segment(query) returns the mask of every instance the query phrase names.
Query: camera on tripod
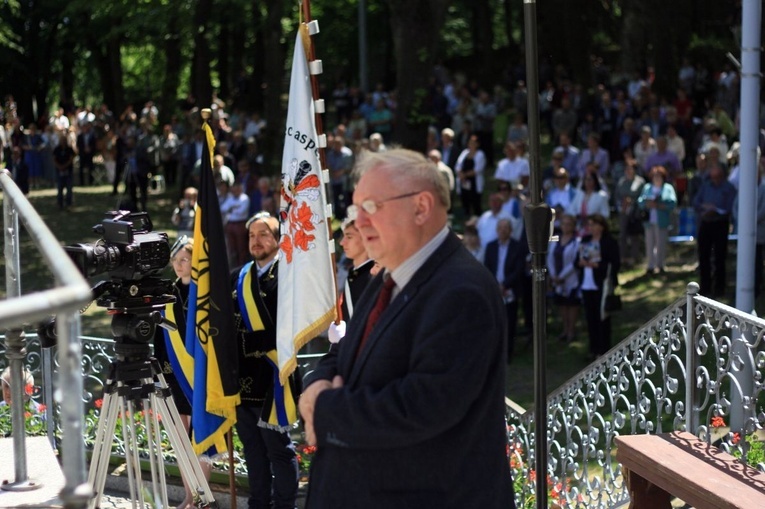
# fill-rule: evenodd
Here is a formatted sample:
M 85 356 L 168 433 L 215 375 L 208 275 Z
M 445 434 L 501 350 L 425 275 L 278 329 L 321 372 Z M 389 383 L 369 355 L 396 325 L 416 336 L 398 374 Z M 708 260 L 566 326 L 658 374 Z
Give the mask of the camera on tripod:
M 158 275 L 167 265 L 170 259 L 170 248 L 167 234 L 163 232 L 153 232 L 151 221 L 147 212 L 109 211 L 101 223 L 93 227 L 93 231 L 104 237 L 93 244 L 82 243 L 66 246 L 65 249 L 83 275 L 87 277 L 107 273 L 113 279 L 139 280 L 143 278 Z
M 65 246 L 65 250 L 85 277 L 107 274 L 109 279 L 100 282 L 93 287 L 94 298 L 98 306 L 107 308 L 112 314 L 112 332 L 116 340 L 128 338 L 140 343 L 149 343 L 153 337 L 155 325 L 171 328 L 176 327 L 162 318 L 160 311 L 167 304 L 175 301 L 172 281 L 159 277 L 170 261 L 170 247 L 167 234 L 163 232 L 154 232 L 152 223 L 147 212 L 109 211 L 101 222 L 92 229 L 103 237 L 94 243 L 81 243 Z

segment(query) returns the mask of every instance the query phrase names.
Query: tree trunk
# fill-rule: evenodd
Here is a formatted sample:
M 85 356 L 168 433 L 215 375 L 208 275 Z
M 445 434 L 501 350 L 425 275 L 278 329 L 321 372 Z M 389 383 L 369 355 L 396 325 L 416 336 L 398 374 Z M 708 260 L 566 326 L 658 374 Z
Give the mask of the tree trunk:
M 115 114 L 119 114 L 127 106 L 125 96 L 123 80 L 123 70 L 121 60 L 122 37 L 118 35 L 114 35 L 106 42 L 106 57 L 110 71 L 111 90 L 110 93 L 112 102 L 106 102 Z
M 263 34 L 263 70 L 262 81 L 263 85 L 264 117 L 268 125 L 262 140 L 261 148 L 266 160 L 272 162 L 271 173 L 277 173 L 281 160 L 279 152 L 282 144 L 283 128 L 286 118 L 282 97 L 285 67 L 285 49 L 281 43 L 282 31 L 281 22 L 285 3 L 280 0 L 267 0 L 267 13 Z
M 246 26 L 250 23 L 235 23 L 232 28 L 231 35 L 231 52 L 234 57 L 231 61 L 231 76 L 233 80 L 234 88 L 232 92 L 233 97 L 232 106 L 239 108 L 244 108 L 244 96 L 251 87 L 247 87 L 249 78 L 244 75 L 245 69 L 245 65 L 244 56 L 250 51 L 247 47 L 247 35 Z
M 252 68 L 252 74 L 248 76 L 247 83 L 248 95 L 244 99 L 245 108 L 251 111 L 262 111 L 264 106 L 263 99 L 263 86 L 264 67 L 265 59 L 260 56 L 265 54 L 265 35 L 267 30 L 263 14 L 261 11 L 262 0 L 254 0 L 252 4 L 252 13 L 253 25 L 255 28 L 254 39 L 251 52 L 255 59 L 251 62 Z
M 643 76 L 647 63 L 647 56 L 646 49 L 647 45 L 646 30 L 646 18 L 648 14 L 643 0 L 623 0 L 623 23 L 621 49 L 621 63 L 622 69 L 628 72 L 640 72 Z
M 192 68 L 192 93 L 196 99 L 196 103 L 201 108 L 209 108 L 212 102 L 212 87 L 210 75 L 210 54 L 209 43 L 207 39 L 208 20 L 211 18 L 212 10 L 212 0 L 199 0 L 195 9 L 193 27 L 195 31 L 194 42 L 194 50 Z
M 473 60 L 479 66 L 476 70 L 475 76 L 479 77 L 481 82 L 485 85 L 493 81 L 492 77 L 495 76 L 494 69 L 496 67 L 492 49 L 494 39 L 493 34 L 491 9 L 489 4 L 489 0 L 472 0 L 472 15 L 473 21 L 472 25 L 473 31 L 472 35 L 473 41 Z
M 220 86 L 218 92 L 218 97 L 222 99 L 228 103 L 231 97 L 231 85 L 232 81 L 230 61 L 231 55 L 230 40 L 231 32 L 229 28 L 231 22 L 224 17 L 220 24 L 220 31 L 217 38 L 218 42 L 218 51 L 217 68 Z
M 165 58 L 165 70 L 160 97 L 159 106 L 160 122 L 164 124 L 169 122 L 177 107 L 176 103 L 178 86 L 180 81 L 181 63 L 182 56 L 180 35 L 178 31 L 178 22 L 177 18 L 171 16 L 169 22 L 163 46 Z
M 504 23 L 508 44 L 508 53 L 513 61 L 517 58 L 519 49 L 518 45 L 513 38 L 513 32 L 514 28 L 513 23 L 513 8 L 514 0 L 503 0 L 504 14 Z
M 444 21 L 448 0 L 387 0 L 391 14 L 391 23 L 396 59 L 398 102 L 398 108 L 394 124 L 395 137 L 403 146 L 423 153 L 426 146 L 427 129 L 431 119 L 427 111 L 424 111 L 428 80 L 436 60 L 436 52 L 439 39 L 439 33 Z

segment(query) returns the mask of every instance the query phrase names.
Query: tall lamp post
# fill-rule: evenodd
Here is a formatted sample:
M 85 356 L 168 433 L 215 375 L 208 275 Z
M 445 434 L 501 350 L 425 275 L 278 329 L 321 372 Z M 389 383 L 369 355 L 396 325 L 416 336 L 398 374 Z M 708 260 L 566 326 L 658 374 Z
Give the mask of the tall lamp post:
M 536 508 L 541 509 L 547 508 L 547 418 L 546 361 L 546 257 L 550 235 L 550 228 L 553 218 L 553 211 L 542 199 L 542 173 L 540 163 L 539 89 L 536 21 L 536 0 L 524 0 L 525 41 L 526 51 L 526 74 L 528 86 L 528 109 L 530 181 L 530 200 L 525 207 L 524 220 L 530 252 L 532 256 L 532 282 L 534 363 L 535 383 L 534 387 L 535 447 L 535 469 L 537 473 L 535 482 L 536 500 Z

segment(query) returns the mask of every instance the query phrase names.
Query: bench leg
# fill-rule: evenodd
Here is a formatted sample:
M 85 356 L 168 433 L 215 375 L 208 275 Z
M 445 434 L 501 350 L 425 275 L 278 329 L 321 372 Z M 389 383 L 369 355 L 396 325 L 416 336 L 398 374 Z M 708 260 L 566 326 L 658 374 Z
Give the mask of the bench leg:
M 625 469 L 624 474 L 627 481 L 631 501 L 628 509 L 671 509 L 671 498 L 670 494 L 641 477 Z

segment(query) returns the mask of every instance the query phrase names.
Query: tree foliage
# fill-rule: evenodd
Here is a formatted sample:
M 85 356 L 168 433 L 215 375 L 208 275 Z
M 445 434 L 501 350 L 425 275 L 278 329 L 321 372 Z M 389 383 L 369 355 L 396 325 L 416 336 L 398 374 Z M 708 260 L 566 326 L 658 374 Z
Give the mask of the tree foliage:
M 5 71 L 0 78 L 0 92 L 14 95 L 25 123 L 43 116 L 60 104 L 68 108 L 105 102 L 117 113 L 127 104 L 155 100 L 164 120 L 176 110 L 179 100 L 191 93 L 202 105 L 210 102 L 214 93 L 236 107 L 262 111 L 270 125 L 279 126 L 283 112 L 289 50 L 299 18 L 299 5 L 275 0 L 113 0 L 104 3 L 86 0 L 7 0 L 0 5 L 0 63 Z M 543 69 L 563 68 L 570 79 L 591 88 L 599 78 L 591 62 L 598 60 L 613 70 L 644 72 L 653 67 L 659 92 L 671 95 L 680 59 L 687 55 L 713 67 L 723 65 L 726 51 L 739 52 L 730 27 L 738 23 L 735 2 L 700 0 L 547 0 L 537 4 L 539 54 Z M 433 65 L 439 62 L 486 87 L 498 84 L 509 86 L 524 73 L 523 10 L 526 4 L 512 0 L 366 0 L 369 82 L 398 91 L 400 107 L 397 129 L 406 140 L 414 140 L 426 120 L 418 110 Z M 325 72 L 320 81 L 326 98 L 336 82 L 359 83 L 359 50 L 358 0 L 328 0 L 312 4 L 312 17 L 320 21 L 321 33 L 315 40 L 318 58 L 323 59 Z

